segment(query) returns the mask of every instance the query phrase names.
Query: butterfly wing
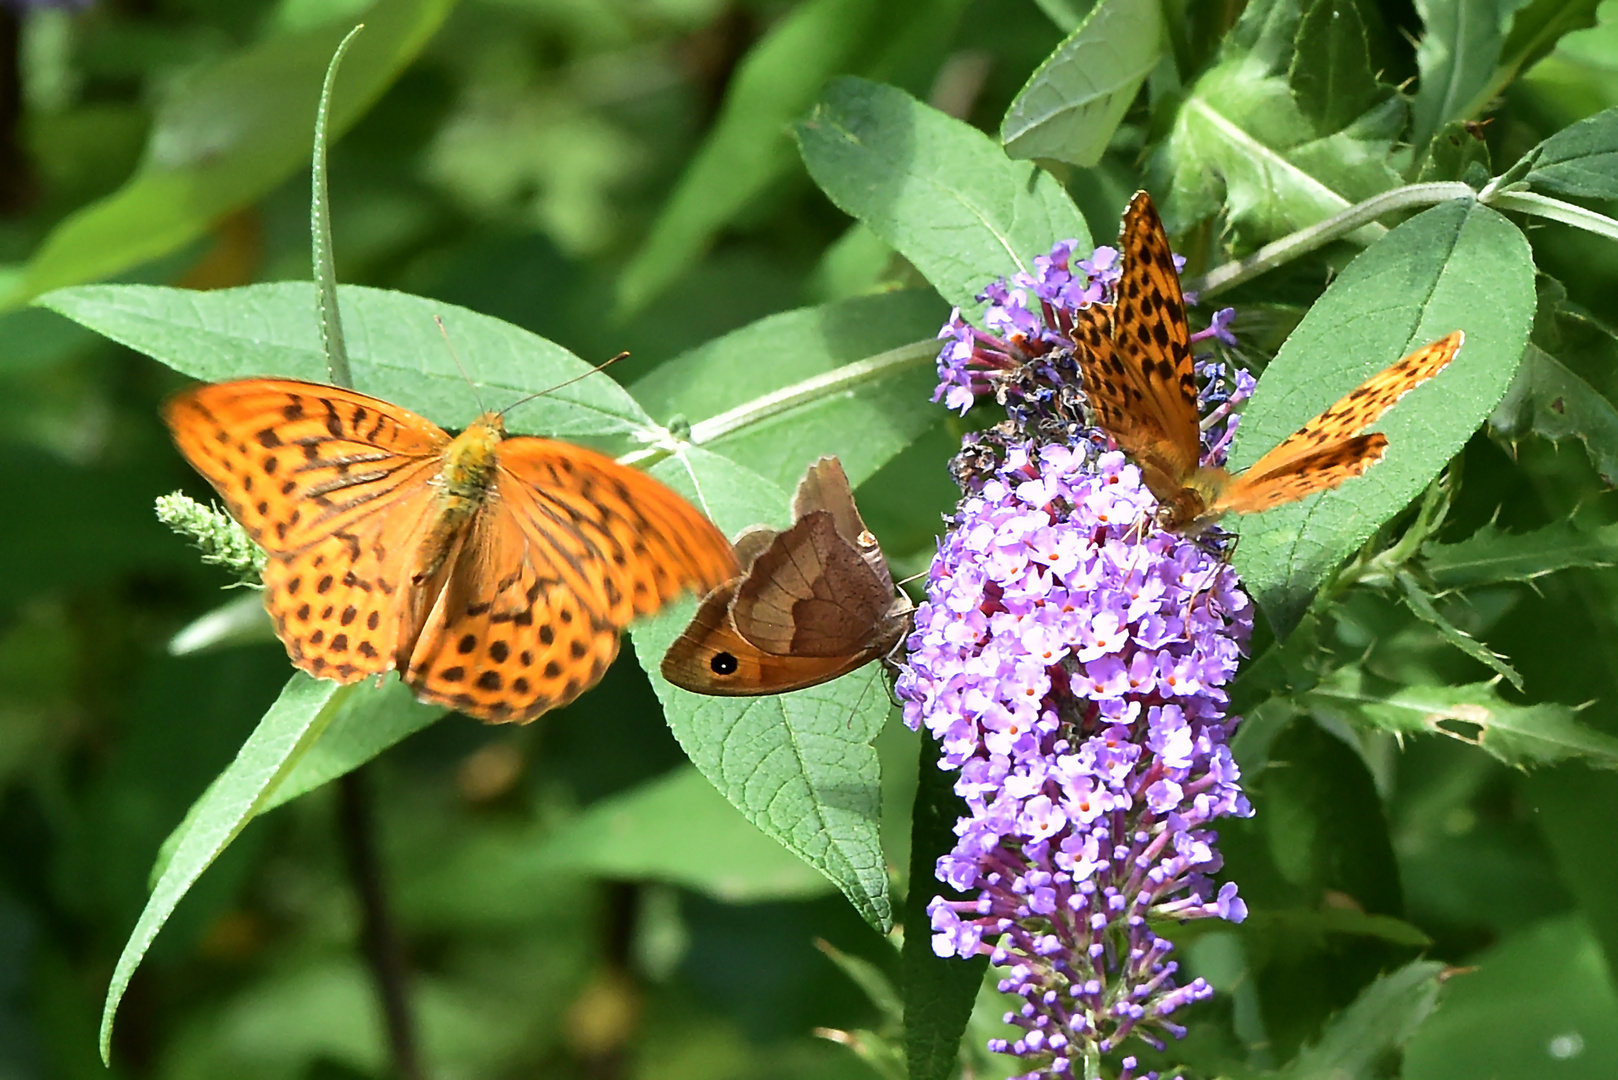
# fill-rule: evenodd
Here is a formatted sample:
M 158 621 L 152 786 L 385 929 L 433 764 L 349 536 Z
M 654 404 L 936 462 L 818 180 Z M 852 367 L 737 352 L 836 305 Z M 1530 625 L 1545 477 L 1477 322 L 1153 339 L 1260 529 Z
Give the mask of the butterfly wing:
M 1124 217 L 1120 242 L 1122 266 L 1113 318 L 1114 342 L 1124 356 L 1126 373 L 1137 381 L 1142 404 L 1169 441 L 1168 452 L 1178 467 L 1183 462 L 1183 477 L 1193 471 L 1200 460 L 1200 435 L 1196 402 L 1197 393 L 1185 306 L 1167 235 L 1149 194 L 1142 190 L 1133 197 Z
M 887 594 L 894 592 L 891 574 L 875 537 L 866 526 L 860 513 L 845 472 L 838 457 L 828 455 L 820 458 L 807 469 L 797 488 L 793 505 L 793 517 L 796 522 L 816 510 L 828 512 L 832 517 L 838 534 L 855 547 L 882 583 Z
M 1458 330 L 1415 351 L 1369 379 L 1313 419 L 1259 459 L 1253 466 L 1235 478 L 1209 508 L 1209 514 L 1262 510 L 1332 488 L 1362 473 L 1385 454 L 1386 436 L 1375 434 L 1361 436 L 1357 433 L 1378 420 L 1402 396 L 1446 368 L 1464 342 L 1464 333 Z
M 517 438 L 499 444 L 496 488 L 476 516 L 452 561 L 409 662 L 407 677 L 419 695 L 486 720 L 523 722 L 569 702 L 598 681 L 619 648 L 619 631 L 635 617 L 652 613 L 686 588 L 713 589 L 738 572 L 731 546 L 707 519 L 656 480 L 591 450 L 543 439 Z
M 672 684 L 690 692 L 713 696 L 754 696 L 784 693 L 830 681 L 867 663 L 877 655 L 802 657 L 767 653 L 740 635 L 731 617 L 731 608 L 740 579 L 715 589 L 703 599 L 694 618 L 665 654 L 661 666 L 662 676 Z
M 829 511 L 813 511 L 784 532 L 755 561 L 738 588 L 730 613 L 739 634 L 765 652 L 804 657 L 849 656 L 867 649 L 894 596 L 891 581 L 883 581 L 866 562 L 859 550 L 837 531 L 835 520 Z
M 350 390 L 292 380 L 250 379 L 197 387 L 168 401 L 164 413 L 178 448 L 222 496 L 235 519 L 271 556 L 289 554 L 342 531 L 386 506 L 397 493 L 424 484 L 439 469 L 439 457 L 451 439 L 434 424 L 399 407 Z
M 414 413 L 353 391 L 295 380 L 251 379 L 197 387 L 170 400 L 164 413 L 179 449 L 222 496 L 234 517 L 270 556 L 263 575 L 266 607 L 294 665 L 316 676 L 346 683 L 393 668 L 400 647 L 413 641 L 420 613 L 410 610 L 410 559 L 433 509 L 431 484 L 449 436 Z

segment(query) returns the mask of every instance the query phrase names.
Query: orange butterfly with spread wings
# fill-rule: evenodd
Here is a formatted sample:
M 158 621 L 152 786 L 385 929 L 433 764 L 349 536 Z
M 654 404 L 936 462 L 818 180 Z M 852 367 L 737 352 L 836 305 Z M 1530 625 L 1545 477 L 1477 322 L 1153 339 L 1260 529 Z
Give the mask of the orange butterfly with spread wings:
M 1168 239 L 1150 196 L 1144 190 L 1135 194 L 1123 219 L 1120 246 L 1122 265 L 1115 302 L 1079 309 L 1072 333 L 1085 390 L 1096 421 L 1139 466 L 1145 483 L 1160 503 L 1159 523 L 1167 528 L 1195 533 L 1226 513 L 1255 513 L 1335 487 L 1360 475 L 1384 456 L 1388 439 L 1380 433 L 1360 434 L 1406 393 L 1446 368 L 1465 338 L 1459 330 L 1421 348 L 1364 382 L 1238 474 L 1202 465 L 1196 386 L 1185 306 Z
M 224 498 L 231 513 L 269 556 L 263 575 L 266 607 L 294 665 L 314 676 L 346 683 L 397 669 L 418 697 L 490 722 L 527 722 L 596 684 L 618 652 L 620 629 L 688 589 L 710 590 L 739 572 L 732 547 L 710 521 L 664 485 L 593 450 L 537 437 L 506 437 L 501 413 L 485 413 L 457 436 L 396 405 L 347 389 L 293 380 L 261 378 L 201 386 L 170 400 L 164 413 L 180 451 Z

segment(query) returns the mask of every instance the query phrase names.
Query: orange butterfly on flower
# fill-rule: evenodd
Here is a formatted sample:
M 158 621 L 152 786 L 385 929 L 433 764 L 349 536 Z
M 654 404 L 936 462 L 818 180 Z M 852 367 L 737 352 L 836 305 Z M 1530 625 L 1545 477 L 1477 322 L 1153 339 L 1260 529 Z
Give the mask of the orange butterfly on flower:
M 223 497 L 232 515 L 269 556 L 263 576 L 266 607 L 294 665 L 314 676 L 346 684 L 397 669 L 419 698 L 489 721 L 526 722 L 573 699 L 599 681 L 618 651 L 620 629 L 687 590 L 708 591 L 738 573 L 732 546 L 706 518 L 663 484 L 598 452 L 555 440 L 506 436 L 501 413 L 485 413 L 456 437 L 410 411 L 355 391 L 294 380 L 261 378 L 201 386 L 170 400 L 164 413 L 180 451 Z
M 1419 349 L 1364 382 L 1238 474 L 1203 465 L 1195 377 L 1184 302 L 1168 239 L 1149 194 L 1136 193 L 1123 219 L 1120 243 L 1121 273 L 1113 304 L 1095 304 L 1077 311 L 1072 334 L 1085 392 L 1096 421 L 1139 466 L 1145 483 L 1160 503 L 1159 522 L 1167 528 L 1195 533 L 1226 513 L 1256 513 L 1330 489 L 1360 475 L 1384 456 L 1388 439 L 1380 433 L 1360 434 L 1405 394 L 1446 368 L 1465 338 L 1459 329 Z

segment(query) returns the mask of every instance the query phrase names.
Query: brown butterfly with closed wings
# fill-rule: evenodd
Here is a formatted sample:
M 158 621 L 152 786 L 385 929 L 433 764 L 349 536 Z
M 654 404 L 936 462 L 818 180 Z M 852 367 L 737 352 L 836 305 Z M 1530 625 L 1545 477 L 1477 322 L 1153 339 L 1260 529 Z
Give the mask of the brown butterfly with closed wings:
M 692 692 L 724 697 L 783 693 L 827 682 L 893 652 L 909 630 L 913 604 L 895 587 L 879 545 L 862 520 L 842 466 L 836 457 L 822 457 L 806 471 L 793 501 L 794 524 L 783 532 L 755 526 L 736 540 L 736 554 L 744 572 L 710 592 L 702 601 L 694 618 L 664 656 L 660 671 L 670 683 Z
M 1465 339 L 1459 330 L 1421 348 L 1362 383 L 1240 473 L 1202 465 L 1196 385 L 1184 302 L 1168 239 L 1150 196 L 1142 190 L 1134 196 L 1123 220 L 1120 248 L 1122 264 L 1115 302 L 1080 309 L 1071 332 L 1088 400 L 1098 423 L 1139 466 L 1145 483 L 1160 503 L 1159 521 L 1164 527 L 1194 533 L 1228 512 L 1255 513 L 1335 487 L 1362 473 L 1384 456 L 1388 439 L 1380 433 L 1360 434 L 1406 393 L 1445 369 Z

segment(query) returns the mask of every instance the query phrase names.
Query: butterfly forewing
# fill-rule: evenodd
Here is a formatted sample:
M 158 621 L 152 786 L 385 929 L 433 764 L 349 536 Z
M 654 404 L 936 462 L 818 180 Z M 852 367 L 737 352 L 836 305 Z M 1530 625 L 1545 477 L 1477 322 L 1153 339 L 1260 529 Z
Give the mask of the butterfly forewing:
M 1333 443 L 1354 436 L 1375 422 L 1404 395 L 1441 371 L 1451 362 L 1464 341 L 1464 333 L 1458 330 L 1411 353 L 1396 363 L 1379 372 L 1333 404 L 1255 462 L 1246 474 L 1258 477 L 1285 469 L 1289 462 L 1302 459 Z
M 200 387 L 171 400 L 165 412 L 179 448 L 225 499 L 229 509 L 253 539 L 273 555 L 297 551 L 332 534 L 352 530 L 356 521 L 385 507 L 396 493 L 423 486 L 436 474 L 440 454 L 451 440 L 442 430 L 418 416 L 360 394 L 332 387 L 292 380 L 247 380 Z
M 1201 455 L 1197 408 L 1197 392 L 1184 302 L 1169 240 L 1149 195 L 1138 191 L 1125 214 L 1120 243 L 1122 264 L 1113 319 L 1114 347 L 1126 355 L 1126 372 L 1138 380 L 1144 404 L 1171 443 L 1174 460 L 1194 469 Z
M 1385 455 L 1387 438 L 1378 432 L 1332 443 L 1304 455 L 1291 458 L 1280 468 L 1262 475 L 1251 469 L 1233 479 L 1208 509 L 1209 514 L 1258 512 L 1304 498 L 1321 491 L 1332 489 L 1362 474 Z

